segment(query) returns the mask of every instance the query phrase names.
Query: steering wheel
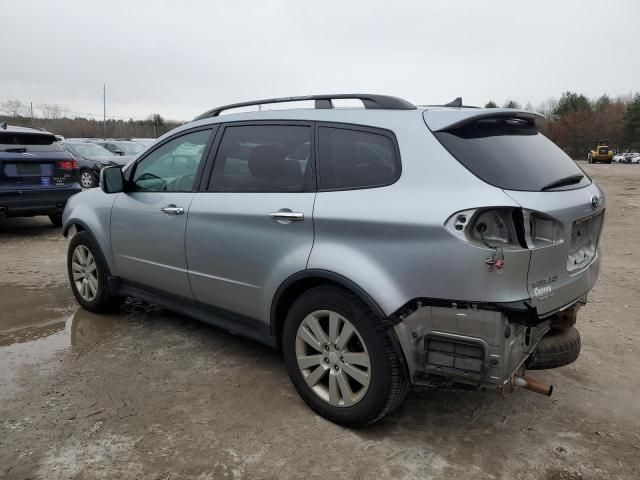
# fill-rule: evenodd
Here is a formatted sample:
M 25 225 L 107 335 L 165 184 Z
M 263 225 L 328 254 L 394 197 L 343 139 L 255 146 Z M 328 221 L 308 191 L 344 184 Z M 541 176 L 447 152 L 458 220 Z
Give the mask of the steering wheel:
M 175 179 L 165 186 L 165 190 L 176 191 L 192 191 L 195 178 L 195 174 L 185 174 Z
M 162 178 L 149 172 L 145 172 L 136 179 L 135 182 L 149 180 L 158 180 L 162 182 L 160 186 L 159 190 L 166 190 L 167 188 L 167 182 Z

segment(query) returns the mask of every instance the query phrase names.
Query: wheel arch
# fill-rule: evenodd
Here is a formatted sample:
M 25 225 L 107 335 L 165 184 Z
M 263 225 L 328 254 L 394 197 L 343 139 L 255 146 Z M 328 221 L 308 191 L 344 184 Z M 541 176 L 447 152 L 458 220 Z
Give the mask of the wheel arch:
M 71 218 L 64 223 L 62 233 L 65 238 L 67 238 L 72 227 L 75 227 L 76 233 L 85 232 L 88 234 L 94 244 L 100 251 L 100 253 L 106 264 L 110 277 L 115 271 L 113 259 L 111 255 L 110 244 L 106 241 L 100 241 L 100 237 L 94 233 L 94 230 L 84 221 L 77 218 Z
M 362 288 L 354 282 L 343 276 L 334 272 L 318 269 L 309 269 L 292 275 L 285 280 L 276 291 L 271 304 L 270 315 L 270 323 L 272 335 L 277 339 L 278 344 L 280 344 L 286 313 L 295 300 L 306 291 L 314 287 L 321 285 L 336 285 L 348 290 L 360 298 L 371 310 L 375 314 L 384 319 L 385 315 L 384 312 L 375 300 Z
M 87 225 L 83 221 L 76 219 L 69 219 L 63 227 L 62 234 L 67 239 L 70 229 L 75 226 L 76 232 L 87 231 L 93 238 L 93 235 Z M 95 236 L 94 239 L 95 241 Z

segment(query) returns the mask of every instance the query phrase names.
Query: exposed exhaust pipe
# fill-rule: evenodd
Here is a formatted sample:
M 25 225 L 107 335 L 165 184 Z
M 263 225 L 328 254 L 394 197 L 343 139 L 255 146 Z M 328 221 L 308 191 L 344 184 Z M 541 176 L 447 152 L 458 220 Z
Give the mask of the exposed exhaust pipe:
M 536 393 L 542 394 L 547 396 L 551 396 L 553 391 L 553 386 L 545 384 L 525 375 L 521 376 L 517 375 L 514 375 L 511 382 L 513 386 L 521 387 L 527 389 Z
M 5 216 L 7 212 L 7 207 L 3 206 L 0 206 L 0 218 Z

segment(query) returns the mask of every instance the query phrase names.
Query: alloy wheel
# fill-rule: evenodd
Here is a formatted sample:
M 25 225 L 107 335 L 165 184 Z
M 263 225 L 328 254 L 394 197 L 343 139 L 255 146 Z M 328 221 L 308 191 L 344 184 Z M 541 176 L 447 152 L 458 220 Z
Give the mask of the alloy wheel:
M 333 311 L 319 310 L 311 313 L 303 319 L 297 331 L 295 348 L 298 367 L 307 385 L 321 398 L 332 406 L 341 407 L 353 406 L 363 398 L 369 387 L 371 376 L 370 358 L 365 344 L 360 334 L 352 323 L 343 316 Z
M 94 185 L 94 178 L 92 173 L 86 170 L 81 173 L 80 178 L 80 182 L 82 187 L 85 188 L 92 188 Z
M 73 252 L 71 265 L 72 269 L 73 280 L 77 291 L 84 300 L 89 302 L 93 301 L 96 297 L 98 289 L 98 283 L 97 268 L 94 257 L 89 249 L 83 245 L 78 245 Z

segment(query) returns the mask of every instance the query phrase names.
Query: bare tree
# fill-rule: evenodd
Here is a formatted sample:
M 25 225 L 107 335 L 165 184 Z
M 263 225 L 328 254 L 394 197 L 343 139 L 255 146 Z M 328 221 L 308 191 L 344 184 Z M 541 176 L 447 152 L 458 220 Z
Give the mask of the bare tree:
M 67 110 L 66 108 L 58 104 L 41 104 L 39 107 L 43 118 L 46 120 L 53 120 L 58 119 L 64 117 Z
M 534 109 L 539 113 L 543 114 L 548 120 L 552 119 L 554 112 L 558 106 L 558 100 L 552 97 L 542 102 Z
M 26 112 L 26 106 L 19 100 L 13 99 L 15 100 L 7 100 L 1 103 L 0 104 L 0 109 L 6 114 L 15 118 L 20 116 L 24 116 Z

